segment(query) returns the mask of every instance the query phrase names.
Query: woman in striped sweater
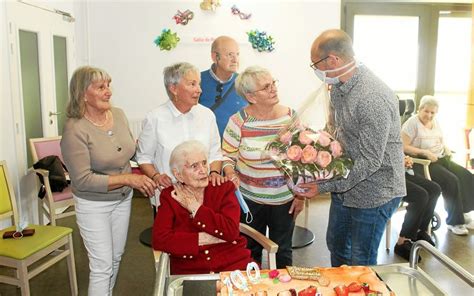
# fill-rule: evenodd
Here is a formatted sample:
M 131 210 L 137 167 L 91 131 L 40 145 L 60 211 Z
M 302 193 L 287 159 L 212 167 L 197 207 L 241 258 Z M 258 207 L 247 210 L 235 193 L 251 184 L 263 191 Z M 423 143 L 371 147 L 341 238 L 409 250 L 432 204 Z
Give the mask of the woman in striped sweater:
M 297 199 L 287 185 L 285 176 L 264 153 L 266 145 L 277 137 L 281 129 L 291 123 L 296 115 L 294 110 L 280 104 L 277 89 L 277 83 L 268 70 L 257 66 L 248 68 L 236 78 L 235 87 L 239 95 L 245 98 L 250 104 L 231 117 L 224 132 L 222 148 L 226 159 L 223 166 L 224 174 L 239 187 L 253 217 L 249 225 L 265 235 L 267 226 L 269 230 L 269 238 L 279 245 L 276 259 L 278 268 L 284 268 L 288 265 L 292 265 L 292 237 L 295 217 L 301 212 L 303 205 L 303 199 Z M 252 257 L 257 261 L 261 262 L 262 248 L 254 241 L 248 238 L 248 247 L 252 252 Z M 246 223 L 243 215 L 240 222 Z

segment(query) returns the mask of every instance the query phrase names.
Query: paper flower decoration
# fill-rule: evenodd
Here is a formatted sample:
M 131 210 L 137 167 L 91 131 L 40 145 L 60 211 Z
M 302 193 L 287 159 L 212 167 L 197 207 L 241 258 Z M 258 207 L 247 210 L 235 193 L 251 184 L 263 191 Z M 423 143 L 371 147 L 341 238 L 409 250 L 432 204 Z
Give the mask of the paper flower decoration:
M 221 4 L 220 5 L 220 0 L 205 0 L 200 3 L 200 8 L 203 10 L 210 10 L 215 11 Z
M 189 10 L 185 10 L 184 12 L 181 12 L 179 9 L 173 18 L 176 22 L 176 24 L 186 25 L 191 19 L 193 19 L 194 14 L 193 12 Z
M 238 6 L 234 5 L 231 7 L 231 11 L 233 15 L 237 15 L 243 20 L 249 19 L 251 17 L 251 13 L 246 14 L 246 13 L 241 12 L 237 7 Z
M 270 52 L 274 50 L 274 46 L 275 42 L 272 36 L 268 35 L 265 31 L 252 30 L 254 31 L 247 32 L 249 42 L 252 44 L 252 47 L 260 52 L 267 51 L 265 52 Z
M 180 40 L 180 39 L 177 35 L 177 33 L 172 33 L 170 29 L 162 29 L 162 34 L 157 37 L 154 41 L 155 45 L 160 47 L 160 50 L 165 50 L 169 51 L 177 46 L 177 45 Z

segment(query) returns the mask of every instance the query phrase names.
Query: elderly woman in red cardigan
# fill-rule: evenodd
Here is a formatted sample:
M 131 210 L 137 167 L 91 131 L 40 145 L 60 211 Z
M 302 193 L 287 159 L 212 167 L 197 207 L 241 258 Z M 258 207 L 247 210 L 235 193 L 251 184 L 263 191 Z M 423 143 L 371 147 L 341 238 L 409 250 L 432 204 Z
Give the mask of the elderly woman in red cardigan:
M 213 186 L 209 183 L 208 172 L 207 153 L 203 144 L 197 141 L 186 141 L 176 147 L 173 151 L 170 158 L 170 167 L 177 181 L 174 185 L 163 190 L 160 196 L 160 204 L 154 224 L 153 231 L 153 248 L 170 254 L 171 262 L 171 274 L 197 274 L 226 271 L 238 269 L 245 270 L 248 263 L 252 261 L 250 251 L 246 249 L 246 240 L 239 232 L 240 208 L 235 193 L 235 187 L 233 183 L 228 181 L 219 186 Z

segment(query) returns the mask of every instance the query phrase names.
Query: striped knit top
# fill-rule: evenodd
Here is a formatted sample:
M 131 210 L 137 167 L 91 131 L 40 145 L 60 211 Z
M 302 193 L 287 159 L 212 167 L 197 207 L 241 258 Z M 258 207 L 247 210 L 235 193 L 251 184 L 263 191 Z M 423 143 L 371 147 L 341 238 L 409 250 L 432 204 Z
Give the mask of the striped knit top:
M 265 155 L 265 148 L 268 143 L 276 139 L 280 130 L 288 125 L 296 115 L 295 111 L 289 108 L 288 113 L 280 118 L 269 120 L 259 120 L 247 113 L 244 109 L 231 116 L 224 132 L 222 145 L 223 153 L 225 157 L 224 166 L 232 165 L 239 177 L 241 193 L 247 198 L 257 203 L 278 205 L 286 203 L 294 198 L 293 194 L 287 186 L 286 179 L 282 171 L 276 167 L 269 157 Z

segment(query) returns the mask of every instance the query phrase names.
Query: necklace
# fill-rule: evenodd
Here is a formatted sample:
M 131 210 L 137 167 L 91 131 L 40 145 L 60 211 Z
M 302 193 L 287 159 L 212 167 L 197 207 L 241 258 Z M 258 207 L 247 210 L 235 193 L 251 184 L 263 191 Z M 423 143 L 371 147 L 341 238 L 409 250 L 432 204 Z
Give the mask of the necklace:
M 108 115 L 109 111 L 106 111 L 105 116 L 105 121 L 101 124 L 97 123 L 91 119 L 85 114 L 84 113 L 84 118 L 94 125 L 94 126 L 98 127 L 102 127 L 106 125 L 108 121 Z

